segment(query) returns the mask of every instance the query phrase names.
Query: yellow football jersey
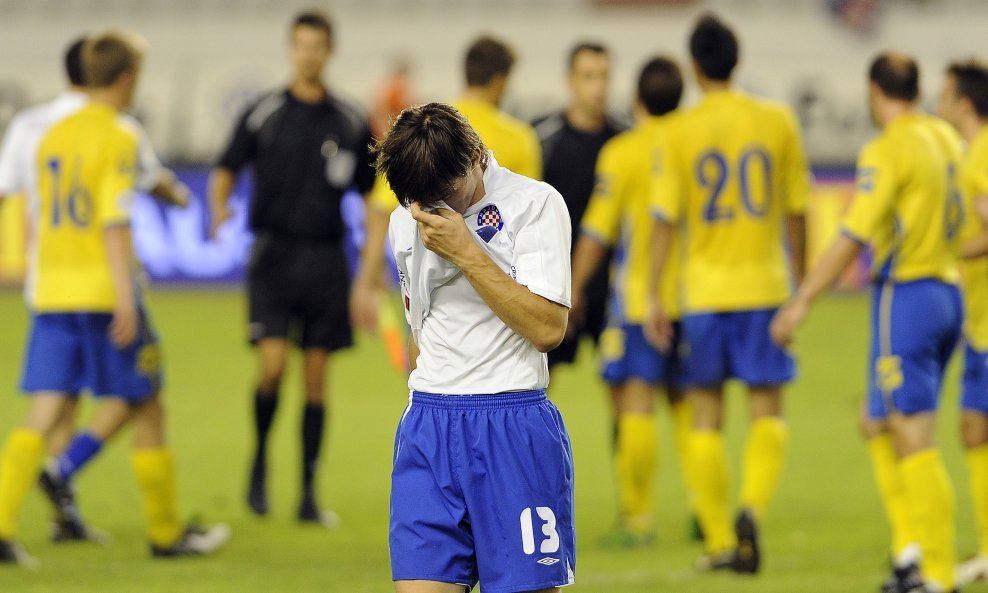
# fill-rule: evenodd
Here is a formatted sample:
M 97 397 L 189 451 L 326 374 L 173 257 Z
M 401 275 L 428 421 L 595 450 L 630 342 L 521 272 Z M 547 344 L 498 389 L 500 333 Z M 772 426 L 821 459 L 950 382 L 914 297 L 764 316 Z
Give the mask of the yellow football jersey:
M 535 179 L 541 179 L 542 171 L 542 155 L 537 135 L 531 126 L 506 114 L 490 104 L 485 102 L 461 99 L 450 103 L 465 116 L 499 164 L 519 174 Z M 389 212 L 397 206 L 397 199 L 382 176 L 378 176 L 370 198 L 373 204 L 380 209 Z
M 620 248 L 612 269 L 612 288 L 620 316 L 625 323 L 640 324 L 644 321 L 650 292 L 649 281 L 651 273 L 651 235 L 653 222 L 649 214 L 649 200 L 653 162 L 660 140 L 666 117 L 650 117 L 631 129 L 612 138 L 603 147 L 597 160 L 595 188 L 581 224 L 582 232 L 610 246 L 620 240 Z M 666 315 L 673 319 L 678 318 L 678 255 L 674 244 L 661 282 L 660 297 Z
M 797 122 L 790 108 L 732 90 L 707 93 L 697 105 L 670 119 L 654 171 L 651 202 L 654 216 L 678 225 L 680 231 L 682 312 L 689 313 L 736 311 L 777 307 L 787 300 L 792 290 L 791 267 L 787 247 L 785 216 L 803 213 L 810 188 L 810 175 Z
M 962 259 L 959 263 L 965 300 L 965 335 L 972 347 L 980 351 L 988 350 L 988 256 L 970 259 Z M 961 190 L 966 206 L 965 210 L 966 214 L 961 233 L 961 240 L 965 241 L 983 232 L 983 224 L 980 218 L 975 212 L 976 199 L 988 197 L 988 128 L 983 128 L 972 143 L 962 168 L 961 183 Z
M 873 276 L 880 281 L 904 282 L 927 278 L 956 282 L 958 278 L 956 259 L 963 207 L 954 179 L 962 155 L 962 142 L 958 134 L 945 121 L 923 114 L 915 113 L 901 116 L 890 123 L 879 136 L 864 146 L 858 160 L 855 198 L 842 224 L 842 232 L 851 238 L 871 245 L 874 251 Z
M 128 224 L 137 175 L 138 135 L 111 107 L 93 102 L 52 125 L 41 139 L 35 159 L 38 183 L 37 203 L 32 213 L 35 232 L 32 276 L 27 301 L 36 312 L 113 312 L 116 296 L 108 261 L 104 230 L 113 225 Z

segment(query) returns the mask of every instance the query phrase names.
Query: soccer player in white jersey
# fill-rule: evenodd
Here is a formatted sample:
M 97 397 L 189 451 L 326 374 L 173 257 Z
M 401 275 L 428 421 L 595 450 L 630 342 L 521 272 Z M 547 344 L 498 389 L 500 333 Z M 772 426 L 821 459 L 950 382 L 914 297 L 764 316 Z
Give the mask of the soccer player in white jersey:
M 570 221 L 564 200 L 552 187 L 500 167 L 463 115 L 449 104 L 433 103 L 404 110 L 377 149 L 377 167 L 403 205 L 390 215 L 389 240 L 398 266 L 407 319 L 410 325 L 411 397 L 397 431 L 392 478 L 390 536 L 392 575 L 398 593 L 461 593 L 480 583 L 485 591 L 497 593 L 553 592 L 574 581 L 573 463 L 569 438 L 558 410 L 544 397 L 549 378 L 545 353 L 563 340 L 570 304 Z
M 76 112 L 87 104 L 82 58 L 82 50 L 87 38 L 81 37 L 71 42 L 64 55 L 64 66 L 69 86 L 52 100 L 26 109 L 16 114 L 9 124 L 0 149 L 0 204 L 5 197 L 19 195 L 30 201 L 32 210 L 37 208 L 37 187 L 35 155 L 42 136 L 51 124 Z M 142 127 L 130 115 L 120 114 L 138 135 L 137 188 L 163 202 L 182 207 L 188 204 L 189 190 L 169 169 L 163 167 Z M 59 481 L 57 475 L 50 475 L 41 482 L 56 508 L 56 516 L 52 526 L 52 538 L 59 541 L 100 538 L 99 532 L 86 527 L 78 514 L 70 485 Z M 74 424 L 78 394 L 74 394 L 66 403 L 58 420 L 49 437 L 50 466 L 58 467 L 59 459 L 71 444 L 75 428 Z

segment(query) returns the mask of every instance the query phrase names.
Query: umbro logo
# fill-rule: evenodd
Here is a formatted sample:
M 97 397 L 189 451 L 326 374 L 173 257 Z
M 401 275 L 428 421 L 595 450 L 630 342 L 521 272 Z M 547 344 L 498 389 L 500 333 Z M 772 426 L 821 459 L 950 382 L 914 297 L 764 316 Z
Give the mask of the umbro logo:
M 551 566 L 561 561 L 556 558 L 548 557 L 544 557 L 536 562 L 540 564 L 546 566 Z

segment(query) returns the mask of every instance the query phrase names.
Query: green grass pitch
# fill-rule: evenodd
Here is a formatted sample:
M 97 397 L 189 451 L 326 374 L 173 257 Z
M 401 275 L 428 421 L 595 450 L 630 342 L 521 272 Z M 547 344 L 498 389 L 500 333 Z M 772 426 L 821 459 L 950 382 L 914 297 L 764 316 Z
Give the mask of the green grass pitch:
M 91 523 L 110 532 L 115 540 L 108 548 L 85 544 L 52 545 L 47 538 L 47 510 L 38 490 L 30 495 L 21 520 L 20 540 L 45 563 L 39 572 L 0 568 L 0 593 L 315 592 L 377 593 L 390 591 L 387 539 L 389 469 L 394 428 L 408 397 L 403 378 L 388 365 L 381 342 L 362 336 L 356 349 L 336 357 L 331 368 L 332 404 L 331 431 L 320 477 L 321 498 L 343 517 L 337 531 L 299 526 L 293 519 L 298 494 L 300 399 L 297 359 L 287 379 L 271 442 L 271 515 L 263 520 L 250 516 L 242 499 L 252 435 L 248 432 L 253 359 L 245 343 L 244 304 L 239 292 L 158 290 L 151 298 L 151 309 L 165 345 L 169 434 L 178 462 L 182 512 L 232 524 L 234 535 L 229 547 L 213 558 L 154 562 L 149 558 L 137 490 L 129 468 L 129 433 L 122 433 L 77 480 L 81 508 Z M 887 530 L 874 489 L 865 448 L 856 434 L 856 419 L 864 388 L 868 305 L 865 295 L 845 295 L 823 300 L 798 338 L 801 372 L 785 403 L 792 430 L 792 454 L 763 532 L 766 565 L 760 576 L 700 575 L 690 569 L 700 547 L 687 540 L 687 510 L 670 444 L 668 419 L 661 413 L 661 462 L 658 500 L 660 540 L 653 548 L 633 551 L 601 550 L 595 542 L 614 520 L 615 497 L 611 472 L 607 399 L 587 348 L 578 365 L 555 374 L 551 395 L 564 414 L 573 442 L 576 462 L 578 558 L 576 590 L 598 593 L 687 592 L 705 593 L 875 591 L 884 575 Z M 0 432 L 5 433 L 22 417 L 27 401 L 16 393 L 28 317 L 15 291 L 0 292 Z M 958 494 L 958 549 L 962 558 L 976 549 L 973 522 L 957 429 L 957 368 L 947 383 L 939 435 Z M 731 394 L 728 432 L 736 480 L 746 412 L 744 398 L 736 390 Z M 968 591 L 988 591 L 985 585 Z

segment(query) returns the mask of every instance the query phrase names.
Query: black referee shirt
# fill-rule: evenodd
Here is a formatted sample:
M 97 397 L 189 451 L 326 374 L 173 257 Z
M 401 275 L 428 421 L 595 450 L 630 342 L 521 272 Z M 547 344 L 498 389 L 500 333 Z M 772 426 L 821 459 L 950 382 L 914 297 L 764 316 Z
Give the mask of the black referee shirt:
M 237 124 L 233 136 L 217 165 L 235 173 L 249 163 L 253 165 L 254 191 L 248 224 L 255 234 L 300 241 L 327 243 L 340 241 L 344 233 L 344 224 L 340 210 L 342 195 L 352 187 L 362 193 L 369 191 L 375 182 L 370 151 L 371 135 L 368 123 L 358 108 L 330 94 L 317 103 L 301 102 L 285 89 L 267 94 L 249 108 Z
M 593 192 L 597 157 L 604 143 L 626 128 L 608 117 L 603 128 L 597 132 L 589 133 L 575 129 L 569 123 L 563 111 L 536 121 L 534 125 L 541 144 L 543 159 L 543 179 L 561 193 L 567 205 L 572 223 L 572 246 L 576 246 L 582 218 Z

